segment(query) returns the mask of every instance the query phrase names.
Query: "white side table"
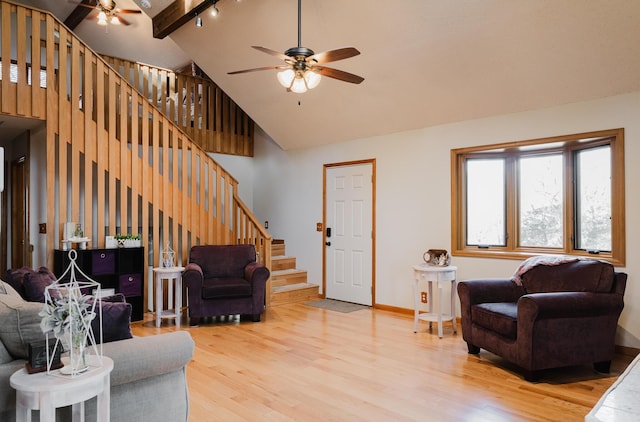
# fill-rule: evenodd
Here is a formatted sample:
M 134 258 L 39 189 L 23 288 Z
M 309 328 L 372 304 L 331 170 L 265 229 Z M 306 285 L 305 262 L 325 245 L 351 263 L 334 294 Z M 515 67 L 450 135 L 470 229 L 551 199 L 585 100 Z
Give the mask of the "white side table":
M 457 267 L 451 265 L 443 267 L 426 265 L 428 264 L 424 263 L 413 266 L 414 274 L 414 332 L 417 332 L 419 320 L 429 321 L 431 329 L 433 321 L 438 323 L 438 334 L 439 338 L 443 338 L 443 330 L 442 323 L 445 321 L 452 321 L 453 332 L 457 333 L 455 314 L 456 280 L 456 275 Z M 424 280 L 428 281 L 428 313 L 423 313 L 419 311 L 420 303 L 419 280 Z M 451 282 L 450 307 L 450 314 L 443 314 L 442 289 L 442 285 L 447 282 Z M 433 311 L 433 292 L 432 283 L 437 282 L 438 296 L 438 310 L 435 315 Z
M 44 372 L 33 374 L 28 374 L 25 369 L 18 370 L 10 378 L 10 385 L 17 391 L 16 398 L 16 422 L 30 422 L 32 410 L 40 410 L 40 422 L 55 422 L 55 408 L 72 405 L 73 422 L 84 421 L 84 401 L 97 396 L 97 422 L 108 422 L 110 418 L 110 374 L 113 368 L 113 361 L 104 355 L 100 366 L 100 356 L 88 355 L 89 368 L 87 372 L 74 376 L 62 375 L 58 369 L 48 374 Z
M 180 327 L 182 300 L 182 274 L 186 267 L 178 266 L 176 267 L 156 267 L 152 269 L 155 275 L 156 307 L 155 305 L 156 317 L 156 327 L 160 327 L 162 318 L 175 318 L 176 327 Z M 172 280 L 176 280 L 175 289 L 175 305 L 173 309 L 163 310 L 163 290 L 162 281 L 167 279 L 168 283 L 169 294 L 171 294 Z

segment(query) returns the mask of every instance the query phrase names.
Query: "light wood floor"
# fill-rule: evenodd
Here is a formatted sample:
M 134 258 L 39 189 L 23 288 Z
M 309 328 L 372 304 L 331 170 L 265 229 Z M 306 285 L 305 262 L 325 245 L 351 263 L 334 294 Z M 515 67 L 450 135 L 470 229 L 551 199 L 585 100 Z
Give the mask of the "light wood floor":
M 468 355 L 460 333 L 454 335 L 450 326 L 445 326 L 445 338 L 438 339 L 435 324 L 433 332 L 428 332 L 428 323 L 422 322 L 418 334 L 414 333 L 412 316 L 386 311 L 367 309 L 349 313 L 341 313 L 294 303 L 269 309 L 259 324 L 246 321 L 209 321 L 196 328 L 182 327 L 190 332 L 196 343 L 194 357 L 187 370 L 190 399 L 190 421 L 449 421 L 580 421 L 633 358 L 617 355 L 609 375 L 598 374 L 586 366 L 544 372 L 539 383 L 528 383 L 510 364 L 483 350 L 478 356 Z M 176 330 L 173 323 L 165 320 L 158 330 L 148 314 L 146 321 L 132 324 L 134 335 L 145 336 Z

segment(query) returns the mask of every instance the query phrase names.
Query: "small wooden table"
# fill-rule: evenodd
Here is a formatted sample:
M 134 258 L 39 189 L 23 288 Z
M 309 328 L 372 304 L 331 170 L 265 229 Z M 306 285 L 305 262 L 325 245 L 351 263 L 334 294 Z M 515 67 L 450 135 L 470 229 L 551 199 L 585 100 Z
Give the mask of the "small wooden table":
M 152 269 L 155 275 L 156 304 L 155 302 L 156 320 L 156 327 L 160 327 L 162 318 L 175 318 L 176 327 L 180 328 L 182 301 L 182 274 L 186 267 L 179 266 L 174 267 L 156 267 Z M 163 310 L 163 290 L 162 281 L 167 279 L 168 283 L 169 294 L 171 295 L 172 285 L 172 280 L 176 280 L 175 291 L 175 303 L 173 309 Z
M 49 373 L 28 374 L 25 369 L 18 370 L 10 378 L 10 385 L 17 391 L 16 398 L 16 422 L 30 422 L 32 410 L 40 410 L 40 422 L 55 422 L 55 408 L 72 405 L 73 422 L 84 421 L 84 401 L 97 396 L 97 422 L 108 422 L 110 418 L 110 374 L 113 368 L 113 360 L 103 355 L 101 364 L 99 356 L 87 355 L 89 366 L 87 372 L 73 376 L 60 374 L 60 370 L 56 370 Z
M 431 329 L 433 321 L 438 323 L 438 334 L 439 338 L 443 338 L 443 330 L 442 323 L 445 321 L 452 321 L 453 332 L 457 333 L 455 314 L 456 280 L 456 275 L 457 267 L 453 266 L 433 266 L 424 263 L 413 266 L 414 274 L 414 332 L 417 332 L 419 320 L 429 321 Z M 423 313 L 419 311 L 420 303 L 419 281 L 424 280 L 428 281 L 428 313 Z M 446 282 L 451 282 L 450 305 L 450 314 L 443 314 L 442 307 L 442 284 Z M 438 294 L 438 310 L 436 314 L 433 313 L 433 293 L 432 282 L 437 282 Z

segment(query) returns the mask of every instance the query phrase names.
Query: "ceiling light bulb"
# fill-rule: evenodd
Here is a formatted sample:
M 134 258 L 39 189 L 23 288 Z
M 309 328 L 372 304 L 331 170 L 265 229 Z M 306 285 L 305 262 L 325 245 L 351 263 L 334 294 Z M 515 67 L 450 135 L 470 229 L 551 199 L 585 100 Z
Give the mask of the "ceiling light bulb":
M 279 82 L 282 86 L 286 88 L 290 88 L 295 76 L 295 72 L 290 68 L 283 71 L 277 73 L 277 78 Z
M 98 16 L 97 24 L 102 26 L 106 26 L 108 22 L 107 21 L 107 17 L 105 13 L 101 11 Z
M 217 9 L 215 5 L 212 6 L 211 15 L 215 17 L 216 16 L 219 14 L 219 10 Z
M 316 87 L 320 83 L 321 77 L 321 75 L 311 70 L 307 70 L 304 74 L 304 79 L 306 83 L 308 89 L 312 89 Z
M 119 25 L 120 23 L 120 21 L 117 16 L 113 16 L 110 21 L 111 24 L 115 25 Z
M 296 75 L 296 77 L 291 85 L 290 90 L 295 93 L 303 93 L 307 91 L 307 87 L 305 81 L 305 79 L 301 76 L 303 75 Z

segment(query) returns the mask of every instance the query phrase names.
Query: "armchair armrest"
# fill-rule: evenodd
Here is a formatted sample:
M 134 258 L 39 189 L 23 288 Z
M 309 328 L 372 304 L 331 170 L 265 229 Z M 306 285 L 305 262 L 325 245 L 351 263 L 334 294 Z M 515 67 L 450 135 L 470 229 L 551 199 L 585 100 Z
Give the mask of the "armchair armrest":
M 457 287 L 459 296 L 462 303 L 469 306 L 480 303 L 499 302 L 517 302 L 518 298 L 525 294 L 524 288 L 513 283 L 510 278 L 498 278 L 494 279 L 489 279 L 467 280 L 459 282 Z
M 194 343 L 189 333 L 185 331 L 178 331 L 159 335 L 134 338 L 103 344 L 103 354 L 113 359 L 114 363 L 114 368 L 111 374 L 111 385 L 114 386 L 176 371 L 186 366 L 191 359 L 194 351 Z
M 532 321 L 551 318 L 572 318 L 595 317 L 605 315 L 619 315 L 623 308 L 623 301 L 620 295 L 615 294 L 584 292 L 552 292 L 548 293 L 540 293 L 524 295 L 518 300 L 518 321 L 522 322 L 527 321 Z
M 259 282 L 263 280 L 266 282 L 270 274 L 268 270 L 264 265 L 257 262 L 254 262 L 249 264 L 245 267 L 244 276 L 245 279 L 253 284 L 255 282 Z
M 190 263 L 186 266 L 182 276 L 183 281 L 188 288 L 193 289 L 201 289 L 204 277 L 202 269 L 198 264 L 194 263 Z

